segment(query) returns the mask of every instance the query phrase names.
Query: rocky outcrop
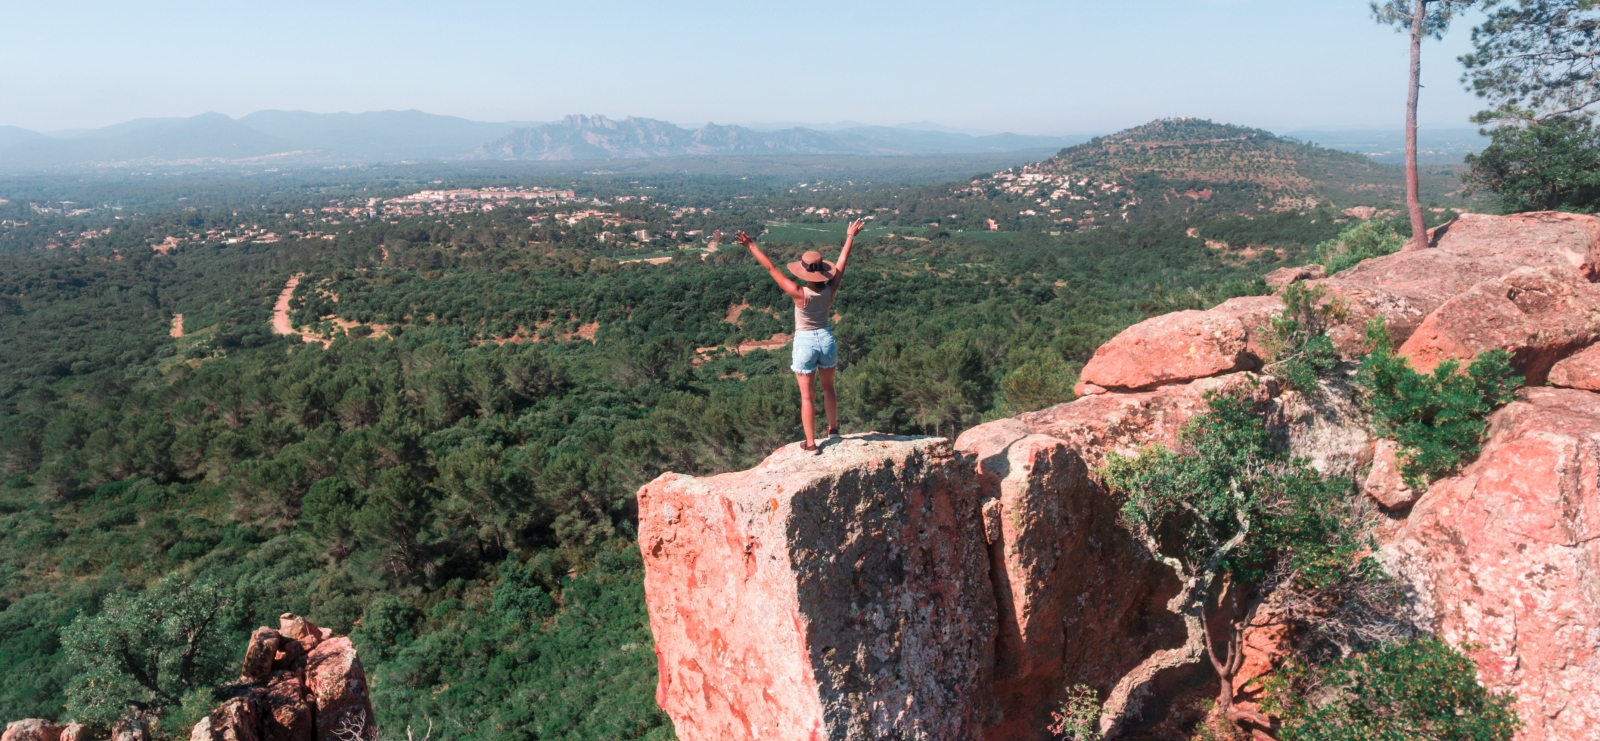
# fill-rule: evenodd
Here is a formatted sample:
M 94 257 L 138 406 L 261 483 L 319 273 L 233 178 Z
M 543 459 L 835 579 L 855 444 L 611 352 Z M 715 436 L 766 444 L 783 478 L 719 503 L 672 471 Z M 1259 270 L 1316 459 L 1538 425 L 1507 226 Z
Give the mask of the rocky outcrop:
M 38 719 L 25 719 L 8 723 L 4 732 L 0 737 L 0 741 L 60 741 L 65 728 L 46 720 Z
M 1478 459 L 1454 477 L 1434 482 L 1400 526 L 1386 536 L 1385 559 L 1417 589 L 1422 620 L 1453 644 L 1468 646 L 1486 687 L 1514 694 L 1525 729 L 1519 738 L 1528 741 L 1594 738 L 1600 723 L 1600 395 L 1584 391 L 1537 388 L 1520 391 L 1519 399 L 1491 416 L 1489 439 Z
M 1527 388 L 1492 418 L 1481 456 L 1457 474 L 1413 491 L 1399 475 L 1403 453 L 1394 441 L 1374 438 L 1347 361 L 1314 389 L 1291 392 L 1260 372 L 1263 330 L 1282 306 L 1278 297 L 1237 298 L 1209 311 L 1178 312 L 1136 325 L 1103 346 L 1085 366 L 1077 401 L 971 428 L 954 442 L 866 434 L 830 444 L 818 458 L 787 447 L 751 471 L 701 479 L 666 474 L 639 492 L 640 540 L 646 564 L 646 595 L 660 663 L 658 698 L 683 739 L 967 739 L 1045 741 L 1051 715 L 1072 685 L 1089 685 L 1107 705 L 1103 724 L 1115 737 L 1188 738 L 1199 701 L 1215 692 L 1215 676 L 1201 655 L 1197 616 L 1175 612 L 1182 584 L 1119 525 L 1116 503 L 1094 477 L 1111 453 L 1132 454 L 1151 444 L 1177 446 L 1183 427 L 1219 389 L 1250 394 L 1281 444 L 1328 477 L 1342 478 L 1383 508 L 1377 546 L 1383 562 L 1418 596 L 1418 622 L 1473 653 L 1488 687 L 1516 694 L 1527 741 L 1593 737 L 1600 726 L 1600 419 L 1600 335 L 1594 315 L 1600 227 L 1591 217 L 1534 213 L 1513 217 L 1465 216 L 1432 234 L 1436 247 L 1377 258 L 1318 281 L 1343 312 L 1332 334 L 1347 359 L 1366 353 L 1362 329 L 1370 317 L 1383 317 L 1397 346 L 1419 367 L 1505 348 L 1528 380 L 1567 388 Z M 1296 639 L 1270 597 L 1243 635 L 1243 666 L 1235 677 L 1236 700 L 1246 706 Z
M 1550 213 L 1504 217 L 1466 214 L 1435 233 L 1435 248 L 1403 251 L 1392 255 L 1366 260 L 1321 282 L 1345 310 L 1345 319 L 1330 329 L 1329 336 L 1345 357 L 1359 357 L 1367 352 L 1364 329 L 1369 318 L 1383 317 L 1395 344 L 1405 343 L 1428 316 L 1449 300 L 1483 282 L 1500 278 L 1519 268 L 1543 268 L 1570 273 L 1589 281 L 1599 276 L 1595 271 L 1599 227 L 1593 217 Z
M 1304 266 L 1279 268 L 1266 274 L 1263 279 L 1267 286 L 1276 290 L 1301 281 L 1320 279 L 1326 277 L 1325 269 L 1320 265 L 1313 264 Z
M 306 656 L 305 683 L 316 712 L 316 739 L 330 739 L 343 732 L 344 737 L 354 736 L 365 739 L 377 738 L 374 712 L 364 671 L 354 646 L 348 637 L 322 638 Z
M 1482 353 L 1495 348 L 1509 351 L 1513 367 L 1532 385 L 1542 385 L 1556 362 L 1600 339 L 1600 285 L 1582 280 L 1574 269 L 1518 268 L 1503 276 L 1484 281 L 1445 302 L 1422 322 L 1399 349 L 1419 372 L 1429 372 L 1441 362 L 1452 358 L 1465 366 Z
M 1095 482 L 1081 454 L 1064 440 L 1009 425 L 993 425 L 972 429 L 957 442 L 957 449 L 972 455 L 985 498 L 982 514 L 999 619 L 995 658 L 995 689 L 1001 711 L 998 723 L 987 731 L 985 739 L 1034 739 L 1050 722 L 1050 713 L 1060 706 L 1068 686 L 1086 684 L 1107 693 L 1150 653 L 1186 643 L 1183 621 L 1166 612 L 1164 603 L 1177 589 L 1176 580 L 1116 526 L 1116 507 Z M 1077 598 L 1088 593 L 1096 596 L 1088 602 Z
M 1243 297 L 1230 300 L 1208 311 L 1181 311 L 1153 318 L 1129 328 L 1099 348 L 1081 372 L 1081 381 L 1109 390 L 1143 390 L 1258 367 L 1265 351 L 1262 345 L 1263 331 L 1273 316 L 1282 311 L 1281 301 L 1275 297 Z
M 969 468 L 945 440 L 862 434 L 827 443 L 821 458 L 807 455 L 795 445 L 782 449 L 751 471 L 702 479 L 666 474 L 639 492 L 640 543 L 646 566 L 645 588 L 660 670 L 657 700 L 673 719 L 682 741 L 757 739 L 979 739 L 994 710 L 988 685 L 995 617 L 978 511 L 978 488 Z
M 239 682 L 222 690 L 229 698 L 191 730 L 190 741 L 374 741 L 377 737 L 377 728 L 363 668 L 353 645 L 347 637 L 336 637 L 296 614 L 283 614 L 278 629 L 262 627 L 255 631 L 247 648 Z
M 1592 391 L 1600 391 L 1600 344 L 1596 344 L 1557 362 L 1552 368 L 1547 380 L 1552 386 Z

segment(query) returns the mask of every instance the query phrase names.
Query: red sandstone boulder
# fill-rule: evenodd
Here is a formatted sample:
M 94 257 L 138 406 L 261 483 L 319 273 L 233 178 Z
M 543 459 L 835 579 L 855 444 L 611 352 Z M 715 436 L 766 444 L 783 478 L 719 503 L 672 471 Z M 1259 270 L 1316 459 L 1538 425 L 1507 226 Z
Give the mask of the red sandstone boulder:
M 272 675 L 267 686 L 264 701 L 267 711 L 263 728 L 263 741 L 312 741 L 317 737 L 312 705 L 308 702 L 309 694 L 298 673 L 291 671 L 278 671 Z
M 145 719 L 139 718 L 120 723 L 113 730 L 111 735 L 112 741 L 150 741 L 150 732 Z
M 377 729 L 364 670 L 355 648 L 348 637 L 332 637 L 321 641 L 307 656 L 304 678 L 304 685 L 315 707 L 315 738 L 320 739 L 344 738 L 371 741 L 377 738 Z
M 1399 350 L 1419 372 L 1429 372 L 1445 359 L 1457 359 L 1464 367 L 1482 352 L 1498 348 L 1510 352 L 1512 365 L 1529 385 L 1542 385 L 1555 362 L 1600 339 L 1600 285 L 1580 280 L 1575 271 L 1546 268 L 1519 268 L 1502 277 L 1486 281 L 1449 300 L 1429 315 Z
M 277 656 L 280 640 L 279 632 L 262 626 L 253 633 L 247 648 L 240 681 L 255 683 L 267 681 L 273 670 L 273 663 Z
M 89 727 L 76 723 L 68 723 L 63 729 L 60 737 L 60 741 L 91 741 L 95 735 Z
M 1300 281 L 1321 279 L 1327 276 L 1322 265 L 1311 264 L 1303 266 L 1279 268 L 1268 273 L 1264 276 L 1264 282 L 1273 289 L 1281 289 L 1287 286 Z
M 1489 437 L 1479 458 L 1457 476 L 1436 481 L 1404 522 L 1385 536 L 1384 560 L 1416 589 L 1423 617 L 1453 644 L 1470 646 L 1483 682 L 1490 690 L 1511 692 L 1525 727 L 1520 741 L 1558 741 L 1595 738 L 1600 721 L 1600 517 L 1600 395 L 1576 390 L 1531 388 L 1490 418 Z
M 986 730 L 985 741 L 1049 739 L 1050 712 L 1059 708 L 1068 685 L 1087 684 L 1104 694 L 1143 658 L 1173 640 L 1182 643 L 1183 624 L 1174 616 L 1165 616 L 1160 596 L 1176 590 L 1175 580 L 1116 526 L 1116 504 L 1094 481 L 1082 458 L 1060 439 L 1031 433 L 1017 420 L 1004 420 L 972 430 L 961 438 L 960 449 L 976 458 L 979 483 L 988 499 L 983 508 L 992 584 L 997 595 L 999 624 L 995 658 L 995 688 L 1003 722 Z
M 946 440 L 866 434 L 826 444 L 822 456 L 805 455 L 794 444 L 778 451 L 753 470 L 701 479 L 667 473 L 639 490 L 638 498 L 646 596 L 659 664 L 658 704 L 671 716 L 682 741 L 728 741 L 753 739 L 914 738 L 976 741 L 992 719 L 990 645 L 995 628 L 994 593 L 989 587 L 978 491 L 969 459 L 956 455 Z
M 1395 510 L 1403 509 L 1412 505 L 1418 500 L 1419 494 L 1406 485 L 1402 477 L 1401 466 L 1398 456 L 1400 449 L 1399 443 L 1389 439 L 1380 439 L 1375 447 L 1372 467 L 1363 485 L 1363 492 L 1371 497 L 1386 509 Z
M 1596 234 L 1600 234 L 1600 226 L 1593 217 L 1562 214 L 1525 214 L 1514 216 L 1465 215 L 1435 233 L 1436 248 L 1401 252 L 1365 261 L 1324 281 L 1332 300 L 1339 301 L 1345 310 L 1345 319 L 1331 328 L 1328 334 L 1345 357 L 1356 357 L 1367 353 L 1363 327 L 1370 318 L 1383 317 L 1396 344 L 1405 343 L 1425 318 L 1450 299 L 1485 281 L 1496 279 L 1522 267 L 1547 268 L 1583 279 L 1599 277 L 1589 266 L 1596 264 Z
M 290 613 L 285 613 L 280 616 L 279 634 L 283 637 L 297 642 L 305 652 L 309 652 L 317 647 L 328 635 L 327 631 L 320 628 L 303 617 Z
M 262 706 L 259 689 L 228 699 L 192 729 L 189 741 L 262 741 L 267 715 Z
M 41 719 L 25 719 L 8 723 L 4 732 L 0 736 L 0 741 L 60 741 L 64 727 Z
M 1591 391 L 1600 391 L 1600 344 L 1595 344 L 1558 362 L 1552 367 L 1547 381 L 1553 386 Z
M 1125 330 L 1097 350 L 1080 374 L 1082 382 L 1107 389 L 1136 390 L 1189 381 L 1256 367 L 1265 353 L 1262 346 L 1263 330 L 1283 307 L 1276 296 L 1234 298 L 1208 311 L 1181 311 L 1149 319 Z
M 1238 321 L 1225 316 L 1192 310 L 1168 314 L 1147 320 L 1127 329 L 1099 348 L 1081 371 L 1081 381 L 1109 389 L 1143 389 L 1241 370 L 1249 365 L 1245 354 L 1245 331 Z
M 1557 212 L 1533 212 L 1504 216 L 1477 214 L 1463 214 L 1443 227 L 1430 231 L 1430 237 L 1437 247 L 1462 254 L 1475 256 L 1503 252 L 1509 249 L 1527 249 L 1559 255 L 1565 264 L 1584 274 L 1593 265 L 1600 261 L 1600 220 L 1592 216 Z M 1590 280 L 1600 279 L 1600 275 L 1589 275 Z

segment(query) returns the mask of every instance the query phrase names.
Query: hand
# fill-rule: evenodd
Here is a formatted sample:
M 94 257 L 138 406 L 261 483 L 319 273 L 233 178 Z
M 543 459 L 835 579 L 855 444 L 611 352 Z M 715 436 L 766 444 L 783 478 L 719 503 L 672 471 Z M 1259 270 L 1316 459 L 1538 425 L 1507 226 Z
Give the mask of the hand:
M 864 220 L 860 219 L 857 219 L 850 224 L 847 229 L 847 235 L 852 238 L 860 234 L 864 227 Z
M 750 247 L 754 245 L 754 240 L 745 231 L 739 231 L 735 237 L 735 241 L 742 246 Z

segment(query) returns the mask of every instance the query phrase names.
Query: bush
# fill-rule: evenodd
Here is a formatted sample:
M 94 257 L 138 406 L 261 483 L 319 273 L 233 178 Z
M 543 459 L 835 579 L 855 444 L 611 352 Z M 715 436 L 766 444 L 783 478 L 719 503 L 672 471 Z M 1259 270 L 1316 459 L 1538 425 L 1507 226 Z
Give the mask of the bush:
M 1374 349 L 1360 367 L 1357 384 L 1369 394 L 1367 400 L 1379 432 L 1396 440 L 1402 447 L 1402 475 L 1407 485 L 1420 491 L 1430 482 L 1477 455 L 1486 426 L 1485 418 L 1494 410 L 1512 400 L 1523 379 L 1513 375 L 1509 354 L 1499 349 L 1487 351 L 1474 360 L 1464 375 L 1455 360 L 1445 360 L 1426 376 L 1412 369 L 1405 358 L 1397 355 L 1381 319 L 1375 319 L 1367 326 L 1367 337 Z
M 1397 253 L 1407 242 L 1390 224 L 1373 219 L 1347 228 L 1335 239 L 1320 244 L 1317 248 L 1318 257 L 1329 276 L 1354 266 L 1366 259 Z
M 1554 210 L 1573 210 L 1589 213 L 1600 207 L 1600 133 L 1586 117 L 1561 116 L 1526 125 L 1506 124 L 1493 130 L 1491 144 L 1480 153 L 1467 155 L 1466 162 L 1470 169 L 1462 178 L 1469 191 L 1489 191 L 1499 196 L 1501 208 L 1507 212 Z
M 1310 287 L 1297 283 L 1286 287 L 1283 295 L 1284 311 L 1272 320 L 1267 332 L 1265 343 L 1272 361 L 1267 370 L 1291 389 L 1304 390 L 1315 388 L 1319 376 L 1333 369 L 1338 361 L 1335 347 L 1326 334 L 1329 324 L 1343 319 L 1346 313 L 1342 301 L 1326 300 L 1326 288 L 1320 284 Z
M 1315 670 L 1292 667 L 1272 685 L 1270 707 L 1283 715 L 1282 740 L 1288 741 L 1509 741 L 1521 726 L 1510 695 L 1490 693 L 1476 681 L 1477 668 L 1472 660 L 1436 638 L 1400 642 Z M 1316 686 L 1319 702 L 1307 701 L 1305 689 Z

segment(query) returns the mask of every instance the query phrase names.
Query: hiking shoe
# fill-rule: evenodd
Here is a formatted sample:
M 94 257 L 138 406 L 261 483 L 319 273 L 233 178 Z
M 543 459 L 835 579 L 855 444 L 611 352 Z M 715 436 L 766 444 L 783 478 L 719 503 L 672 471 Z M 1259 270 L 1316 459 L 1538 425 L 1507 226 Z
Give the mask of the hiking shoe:
M 838 438 L 842 436 L 838 427 L 830 427 L 827 431 L 827 437 L 832 438 Z

